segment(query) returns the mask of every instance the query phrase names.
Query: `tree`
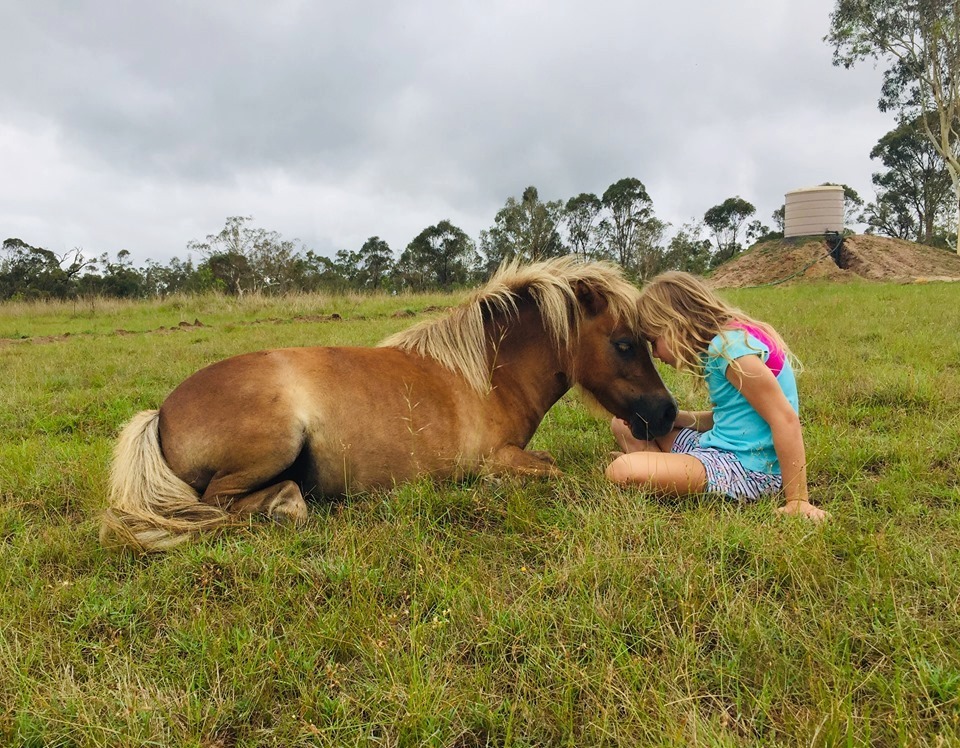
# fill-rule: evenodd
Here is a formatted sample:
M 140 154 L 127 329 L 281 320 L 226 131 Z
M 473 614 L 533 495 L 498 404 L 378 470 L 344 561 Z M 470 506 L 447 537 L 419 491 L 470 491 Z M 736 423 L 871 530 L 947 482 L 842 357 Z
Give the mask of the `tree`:
M 891 191 L 883 191 L 878 193 L 876 202 L 869 203 L 865 212 L 865 218 L 868 225 L 867 233 L 879 233 L 885 236 L 908 240 L 915 240 L 919 230 L 919 225 L 902 193 Z
M 394 263 L 394 255 L 387 242 L 375 235 L 366 240 L 354 257 L 356 261 L 356 280 L 359 287 L 374 290 L 381 289 L 393 271 Z
M 595 253 L 598 240 L 599 218 L 603 205 L 600 199 L 592 193 L 583 193 L 569 199 L 564 207 L 563 220 L 566 226 L 570 247 L 573 253 L 585 260 Z
M 619 263 L 628 273 L 639 274 L 640 266 L 649 264 L 641 261 L 642 250 L 641 237 L 651 232 L 645 230 L 649 221 L 653 218 L 652 202 L 642 182 L 635 178 L 624 178 L 612 184 L 604 191 L 601 200 L 606 213 L 602 227 L 606 242 L 606 250 L 609 257 Z M 662 234 L 663 224 L 660 228 Z
M 198 252 L 212 262 L 213 273 L 224 282 L 229 292 L 238 295 L 251 291 L 267 291 L 280 294 L 291 287 L 290 272 L 299 253 L 298 240 L 284 240 L 278 232 L 247 226 L 253 216 L 233 216 L 227 218 L 224 227 L 218 234 L 208 235 L 204 242 L 190 241 L 187 248 Z
M 246 292 L 261 290 L 263 286 L 262 280 L 256 276 L 247 257 L 243 254 L 232 251 L 210 253 L 201 265 L 202 269 L 210 274 L 214 282 L 214 287 L 230 295 L 241 296 Z
M 919 118 L 921 130 L 944 160 L 953 187 L 957 232 L 954 249 L 960 254 L 960 0 L 837 0 L 831 19 L 830 31 L 825 38 L 834 48 L 833 63 L 849 68 L 858 62 L 870 58 L 887 63 L 879 104 L 881 111 L 897 111 L 903 123 Z
M 86 274 L 79 278 L 78 289 L 81 296 L 100 295 L 117 298 L 140 298 L 147 295 L 148 291 L 143 272 L 133 266 L 129 250 L 123 249 L 117 253 L 116 261 L 110 261 L 108 253 L 103 253 L 96 263 L 97 271 Z
M 425 229 L 410 242 L 397 263 L 397 269 L 403 284 L 418 291 L 434 288 L 448 290 L 469 280 L 473 267 L 477 264 L 478 258 L 474 245 L 466 233 L 446 219 Z
M 771 214 L 776 229 L 782 236 L 785 231 L 785 205 L 782 205 Z
M 714 267 L 730 259 L 743 249 L 738 240 L 739 233 L 748 219 L 756 213 L 756 208 L 751 203 L 738 196 L 728 198 L 722 203 L 711 208 L 704 215 L 704 223 L 712 231 L 717 246 L 717 250 L 713 257 L 712 263 Z M 755 233 L 762 232 L 763 227 L 756 221 L 748 228 L 747 239 Z
M 95 260 L 85 258 L 81 249 L 76 248 L 60 255 L 50 250 L 30 245 L 18 238 L 8 238 L 2 244 L 4 255 L 0 261 L 0 299 L 19 298 L 35 299 L 56 298 L 70 298 L 77 294 L 79 277 L 83 271 L 93 265 Z
M 870 226 L 885 234 L 914 240 L 927 244 L 935 244 L 939 233 L 948 220 L 948 214 L 952 206 L 952 187 L 950 177 L 942 157 L 925 136 L 919 123 L 914 121 L 903 123 L 882 137 L 870 153 L 871 159 L 879 159 L 887 170 L 873 174 L 873 182 L 877 188 L 877 201 L 868 205 L 866 218 Z M 894 225 L 896 233 L 889 231 Z
M 753 242 L 765 240 L 769 238 L 778 238 L 776 232 L 772 232 L 769 227 L 763 224 L 758 220 L 753 220 L 748 225 L 746 231 L 746 241 Z
M 195 267 L 192 257 L 188 256 L 185 262 L 174 256 L 166 266 L 147 259 L 146 266 L 141 270 L 146 295 L 165 296 L 177 293 L 200 293 L 223 288 L 212 273 L 207 262 Z
M 481 252 L 485 258 L 486 271 L 491 272 L 505 260 L 517 258 L 527 261 L 539 261 L 564 254 L 565 248 L 557 230 L 562 210 L 562 203 L 558 201 L 544 203 L 540 199 L 536 188 L 530 185 L 524 191 L 520 200 L 510 197 L 503 208 L 496 214 L 494 226 L 480 235 Z
M 647 220 L 640 224 L 634 238 L 634 249 L 632 265 L 626 268 L 628 273 L 634 275 L 639 279 L 644 280 L 656 274 L 662 265 L 664 252 L 663 245 L 664 236 L 669 225 L 654 216 L 650 216 Z
M 671 270 L 680 270 L 701 275 L 709 269 L 711 254 L 711 241 L 702 237 L 703 226 L 701 222 L 693 221 L 683 225 L 671 239 L 662 258 L 658 271 Z
M 334 293 L 343 293 L 351 288 L 351 282 L 347 275 L 346 267 L 336 260 L 325 256 L 318 255 L 310 249 L 304 253 L 297 255 L 288 271 L 292 288 L 307 292 L 324 291 Z M 338 256 L 346 255 L 350 257 L 351 253 L 341 251 Z M 355 257 L 358 253 L 352 253 Z

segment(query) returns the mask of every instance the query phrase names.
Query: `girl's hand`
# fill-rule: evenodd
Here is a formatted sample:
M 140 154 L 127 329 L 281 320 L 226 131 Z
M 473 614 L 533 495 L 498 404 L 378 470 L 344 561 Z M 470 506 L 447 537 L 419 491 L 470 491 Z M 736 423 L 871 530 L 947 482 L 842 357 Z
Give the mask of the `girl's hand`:
M 787 502 L 786 505 L 776 510 L 777 513 L 783 515 L 793 515 L 805 517 L 817 523 L 824 521 L 830 517 L 829 513 L 811 504 L 805 500 L 793 500 Z

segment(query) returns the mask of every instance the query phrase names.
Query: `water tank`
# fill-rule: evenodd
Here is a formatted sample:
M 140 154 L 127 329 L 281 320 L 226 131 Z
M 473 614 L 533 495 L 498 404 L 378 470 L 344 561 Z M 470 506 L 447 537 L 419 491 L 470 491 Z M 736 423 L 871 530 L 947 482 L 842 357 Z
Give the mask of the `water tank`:
M 830 231 L 835 232 L 843 232 L 844 195 L 842 186 L 819 186 L 797 189 L 785 194 L 784 234 L 785 238 L 800 236 L 817 235 Z

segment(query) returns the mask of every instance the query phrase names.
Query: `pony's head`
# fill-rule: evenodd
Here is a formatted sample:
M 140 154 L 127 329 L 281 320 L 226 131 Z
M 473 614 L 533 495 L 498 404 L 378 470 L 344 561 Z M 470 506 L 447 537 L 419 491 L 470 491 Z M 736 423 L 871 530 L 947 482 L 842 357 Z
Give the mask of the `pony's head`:
M 526 265 L 515 261 L 504 264 L 475 296 L 474 300 L 484 311 L 486 320 L 509 318 L 518 314 L 518 306 L 528 299 L 536 306 L 544 328 L 553 342 L 567 379 L 585 391 L 595 403 L 628 423 L 636 439 L 648 439 L 665 434 L 671 429 L 677 414 L 677 405 L 654 366 L 649 346 L 640 334 L 638 307 L 640 293 L 634 285 L 625 279 L 619 267 L 606 262 L 583 262 L 574 257 L 562 257 Z
M 649 345 L 640 335 L 637 308 L 638 290 L 624 279 L 617 268 L 602 263 L 586 267 L 586 272 L 571 284 L 577 304 L 577 344 L 572 350 L 572 379 L 604 409 L 627 422 L 634 438 L 648 440 L 670 432 L 678 412 L 676 402 L 664 384 L 652 360 Z
M 496 335 L 491 331 L 521 319 L 521 307 L 528 302 L 534 306 L 563 374 L 570 384 L 577 384 L 610 413 L 627 421 L 636 438 L 649 439 L 669 432 L 677 412 L 676 404 L 663 383 L 651 359 L 649 348 L 639 334 L 637 304 L 640 292 L 623 277 L 617 266 L 599 262 L 582 262 L 571 256 L 525 265 L 515 261 L 503 264 L 489 282 L 443 318 L 428 321 L 388 338 L 380 345 L 404 348 L 432 358 L 463 377 L 478 392 L 490 391 L 494 366 L 503 364 L 490 352 L 496 348 Z

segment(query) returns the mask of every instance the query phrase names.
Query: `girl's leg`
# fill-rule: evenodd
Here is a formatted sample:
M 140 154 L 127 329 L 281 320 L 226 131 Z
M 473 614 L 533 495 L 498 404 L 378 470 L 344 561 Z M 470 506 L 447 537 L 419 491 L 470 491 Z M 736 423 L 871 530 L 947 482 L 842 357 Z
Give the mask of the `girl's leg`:
M 703 464 L 692 455 L 644 451 L 625 454 L 614 460 L 606 469 L 606 478 L 618 484 L 649 488 L 656 493 L 679 496 L 704 492 L 707 487 L 707 475 Z

